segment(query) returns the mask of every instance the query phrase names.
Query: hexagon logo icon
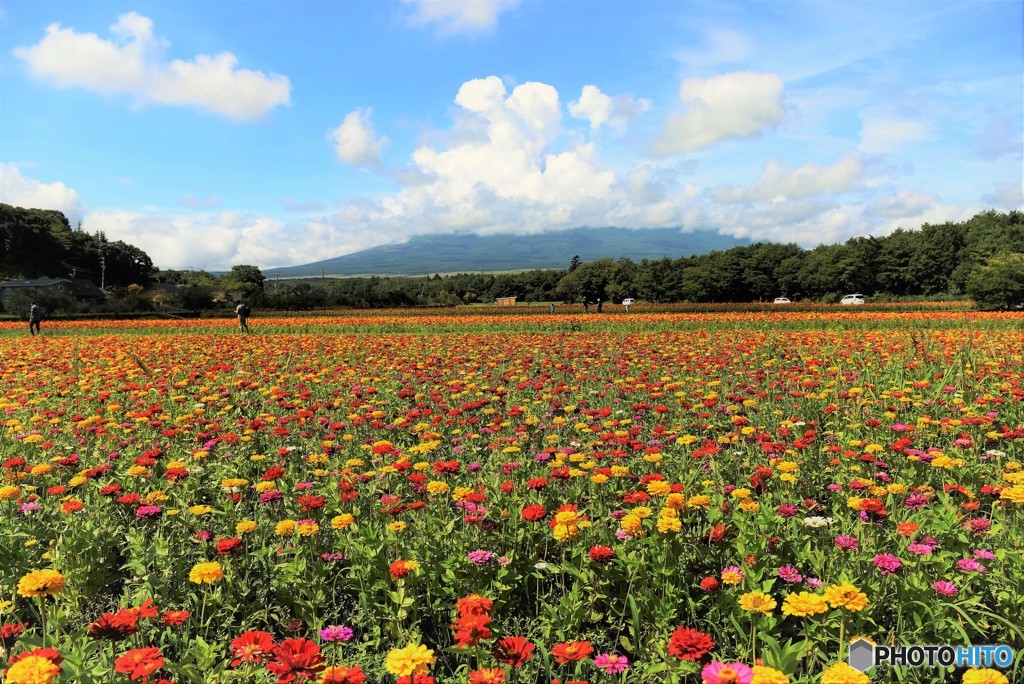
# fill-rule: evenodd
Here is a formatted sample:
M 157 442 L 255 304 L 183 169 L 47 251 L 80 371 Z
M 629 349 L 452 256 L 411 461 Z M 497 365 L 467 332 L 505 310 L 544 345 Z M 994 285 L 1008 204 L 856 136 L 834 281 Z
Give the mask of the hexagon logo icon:
M 848 664 L 853 668 L 860 672 L 864 672 L 874 666 L 874 644 L 863 638 L 859 638 L 850 644 L 848 652 Z

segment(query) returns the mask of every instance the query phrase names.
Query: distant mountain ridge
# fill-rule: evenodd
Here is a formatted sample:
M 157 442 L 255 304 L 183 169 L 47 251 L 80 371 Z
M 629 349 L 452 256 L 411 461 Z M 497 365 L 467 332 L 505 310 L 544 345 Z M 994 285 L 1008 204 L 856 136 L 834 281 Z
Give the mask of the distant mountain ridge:
M 566 268 L 575 254 L 584 262 L 602 258 L 656 259 L 696 255 L 750 244 L 749 240 L 739 239 L 709 231 L 683 232 L 676 228 L 654 229 L 582 228 L 528 235 L 481 235 L 472 234 L 415 236 L 405 243 L 374 247 L 354 253 L 298 266 L 264 269 L 266 274 L 288 277 L 371 275 L 418 275 L 440 273 Z

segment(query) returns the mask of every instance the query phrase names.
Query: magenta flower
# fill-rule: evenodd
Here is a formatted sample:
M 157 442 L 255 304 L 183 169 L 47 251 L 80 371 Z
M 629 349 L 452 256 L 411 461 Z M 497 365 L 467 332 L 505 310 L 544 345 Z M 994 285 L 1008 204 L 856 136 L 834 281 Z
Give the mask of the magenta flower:
M 934 548 L 928 544 L 918 543 L 913 543 L 908 546 L 908 551 L 916 555 L 929 555 L 933 552 Z
M 873 565 L 880 569 L 882 575 L 894 574 L 900 570 L 902 566 L 902 562 L 895 556 L 891 554 L 877 554 L 873 560 Z
M 348 642 L 354 635 L 353 630 L 346 626 L 332 625 L 318 631 L 322 640 L 329 643 L 338 642 Z
M 138 519 L 152 519 L 159 518 L 162 514 L 162 510 L 159 506 L 153 505 L 147 505 L 139 507 L 136 511 L 135 514 Z
M 789 504 L 781 504 L 777 510 L 778 515 L 783 518 L 787 518 L 796 516 L 799 512 L 796 506 Z
M 970 532 L 976 536 L 982 536 L 991 530 L 991 521 L 985 518 L 975 518 L 965 521 L 963 524 L 963 529 Z
M 494 555 L 493 552 L 481 549 L 479 549 L 468 553 L 468 558 L 472 563 L 480 567 L 487 565 Z
M 603 670 L 609 675 L 619 674 L 629 668 L 629 662 L 627 657 L 613 654 L 599 654 L 594 660 L 594 665 Z
M 933 585 L 933 589 L 938 593 L 944 596 L 951 597 L 958 595 L 958 590 L 954 583 L 946 581 L 936 581 Z
M 905 499 L 905 508 L 912 510 L 917 510 L 925 507 L 928 502 L 927 496 L 920 494 L 912 494 Z
M 739 663 L 731 663 L 727 664 L 719 661 L 714 661 L 702 669 L 701 676 L 704 684 L 750 684 L 753 678 L 753 670 L 745 664 Z
M 975 558 L 965 558 L 956 562 L 956 569 L 966 572 L 976 572 L 983 573 L 987 571 L 987 568 L 979 563 Z
M 834 541 L 835 546 L 844 551 L 852 551 L 859 547 L 859 542 L 855 537 L 848 535 L 841 535 L 836 537 Z
M 978 560 L 991 560 L 995 558 L 993 553 L 986 549 L 976 549 L 973 554 L 974 558 Z
M 778 577 L 786 582 L 793 583 L 798 583 L 803 581 L 803 578 L 797 569 L 791 566 L 783 566 L 778 571 Z

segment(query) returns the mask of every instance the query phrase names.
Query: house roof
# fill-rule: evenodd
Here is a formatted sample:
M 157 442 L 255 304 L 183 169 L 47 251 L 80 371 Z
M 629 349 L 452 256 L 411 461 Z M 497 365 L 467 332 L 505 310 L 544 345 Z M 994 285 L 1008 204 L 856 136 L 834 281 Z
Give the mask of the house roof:
M 73 281 L 74 289 L 74 293 L 76 297 L 92 299 L 103 299 L 106 295 L 100 288 L 96 286 L 94 282 L 88 279 L 76 279 Z
M 25 287 L 44 287 L 53 285 L 64 282 L 71 283 L 69 279 L 31 279 L 29 280 L 15 280 L 0 282 L 0 287 L 6 288 Z

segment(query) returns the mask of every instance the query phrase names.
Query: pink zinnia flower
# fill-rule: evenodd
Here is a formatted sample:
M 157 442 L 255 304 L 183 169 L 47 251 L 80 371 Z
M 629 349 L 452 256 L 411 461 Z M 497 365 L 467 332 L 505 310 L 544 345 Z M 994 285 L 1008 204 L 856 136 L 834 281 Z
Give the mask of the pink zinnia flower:
M 933 589 L 938 593 L 944 596 L 952 597 L 958 595 L 958 589 L 953 583 L 946 581 L 936 581 L 933 585 Z
M 724 663 L 716 661 L 704 667 L 701 673 L 703 684 L 750 684 L 753 678 L 753 670 L 745 664 L 739 663 Z
M 594 660 L 594 665 L 603 670 L 609 675 L 617 674 L 624 671 L 629 668 L 629 662 L 627 657 L 613 654 L 600 654 Z
M 928 502 L 928 498 L 922 494 L 912 494 L 905 499 L 905 508 L 912 510 L 917 510 L 926 506 Z
M 902 562 L 895 556 L 891 554 L 877 554 L 873 560 L 873 565 L 880 569 L 882 575 L 894 574 L 899 571 L 902 566 Z
M 479 549 L 469 553 L 468 558 L 472 563 L 478 566 L 484 566 L 488 564 L 494 555 L 493 552 L 481 549 Z
M 835 546 L 844 551 L 851 551 L 859 547 L 859 542 L 855 537 L 848 535 L 841 535 L 836 537 L 834 541 Z
M 927 544 L 919 543 L 913 543 L 908 546 L 908 551 L 916 555 L 929 555 L 934 551 L 933 547 Z
M 979 563 L 975 558 L 966 558 L 956 562 L 956 569 L 967 572 L 976 572 L 983 573 L 987 571 L 987 568 Z
M 797 569 L 791 566 L 783 566 L 778 571 L 778 577 L 786 582 L 793 583 L 798 583 L 803 581 L 803 577 Z
M 975 559 L 982 560 L 991 560 L 995 558 L 993 553 L 986 549 L 976 549 L 973 555 Z
M 326 642 L 345 642 L 350 640 L 354 635 L 353 630 L 346 626 L 339 626 L 335 625 L 319 630 L 319 634 L 322 640 Z

